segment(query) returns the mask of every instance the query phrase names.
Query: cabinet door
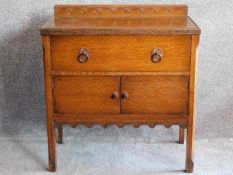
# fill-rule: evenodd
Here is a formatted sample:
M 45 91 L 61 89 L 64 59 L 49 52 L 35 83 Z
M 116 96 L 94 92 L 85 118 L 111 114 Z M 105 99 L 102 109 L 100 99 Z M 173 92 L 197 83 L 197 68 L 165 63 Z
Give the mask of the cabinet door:
M 184 114 L 188 112 L 188 84 L 189 76 L 122 76 L 121 81 L 121 91 L 122 95 L 121 104 L 121 113 L 143 113 L 152 114 L 150 113 L 157 114 Z
M 120 100 L 118 96 L 117 96 L 120 92 L 120 76 L 58 76 L 54 78 L 54 107 L 56 113 L 120 113 Z

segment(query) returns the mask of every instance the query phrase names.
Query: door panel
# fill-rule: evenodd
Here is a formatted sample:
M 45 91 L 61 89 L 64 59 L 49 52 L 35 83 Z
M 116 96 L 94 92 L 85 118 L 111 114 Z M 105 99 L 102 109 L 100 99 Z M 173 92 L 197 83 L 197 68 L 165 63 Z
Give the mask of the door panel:
M 129 97 L 121 100 L 121 113 L 142 113 L 165 114 L 184 114 L 188 112 L 187 106 L 188 102 L 188 84 L 189 76 L 121 76 L 121 90 L 122 94 L 127 93 Z
M 55 104 L 54 105 L 56 113 L 120 113 L 120 99 L 118 98 L 113 99 L 111 95 L 115 92 L 120 93 L 120 76 L 58 76 L 54 78 L 54 100 Z

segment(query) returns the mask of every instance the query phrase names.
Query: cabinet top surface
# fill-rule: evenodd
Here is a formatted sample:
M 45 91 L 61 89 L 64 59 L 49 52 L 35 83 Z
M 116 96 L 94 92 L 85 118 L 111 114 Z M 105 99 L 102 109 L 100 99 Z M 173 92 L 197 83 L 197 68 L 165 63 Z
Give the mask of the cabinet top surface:
M 200 34 L 200 30 L 198 26 L 193 22 L 191 18 L 187 16 L 187 6 L 183 5 L 56 5 L 54 11 L 54 15 L 40 30 L 41 34 L 57 35 L 70 34 L 91 35 L 89 34 L 98 35 L 126 35 L 130 34 L 141 35 L 164 34 Z

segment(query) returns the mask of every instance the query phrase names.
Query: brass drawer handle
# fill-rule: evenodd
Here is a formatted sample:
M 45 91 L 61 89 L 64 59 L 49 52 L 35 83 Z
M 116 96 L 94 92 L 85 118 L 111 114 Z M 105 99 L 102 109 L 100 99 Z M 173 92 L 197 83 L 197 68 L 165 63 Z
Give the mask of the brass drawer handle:
M 162 60 L 163 56 L 163 50 L 159 48 L 154 48 L 151 53 L 151 56 L 152 62 L 157 63 L 158 63 Z
M 118 92 L 113 92 L 113 93 L 111 97 L 113 99 L 118 99 L 119 97 Z
M 122 99 L 128 99 L 129 96 L 127 91 L 124 91 L 121 96 Z
M 83 63 L 87 62 L 90 56 L 90 51 L 86 48 L 81 48 L 78 53 L 78 61 L 82 63 Z

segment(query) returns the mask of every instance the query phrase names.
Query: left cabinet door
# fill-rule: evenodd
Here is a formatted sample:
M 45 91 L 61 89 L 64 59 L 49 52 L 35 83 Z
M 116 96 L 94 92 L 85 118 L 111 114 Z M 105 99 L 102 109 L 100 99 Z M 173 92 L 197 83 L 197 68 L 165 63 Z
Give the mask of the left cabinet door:
M 53 79 L 53 85 L 54 105 L 55 113 L 61 113 L 59 114 L 65 113 L 69 114 L 76 113 L 120 113 L 120 100 L 119 96 L 120 92 L 120 76 L 91 76 L 55 76 Z

